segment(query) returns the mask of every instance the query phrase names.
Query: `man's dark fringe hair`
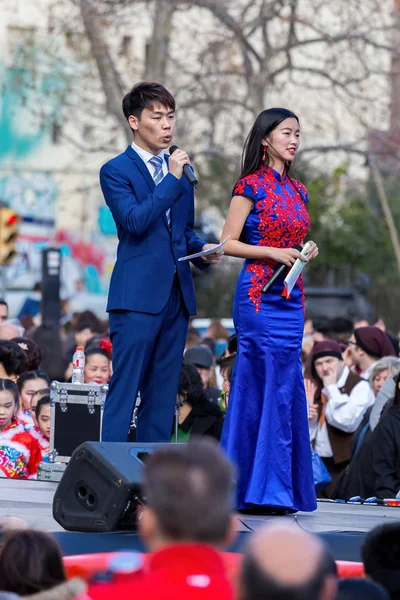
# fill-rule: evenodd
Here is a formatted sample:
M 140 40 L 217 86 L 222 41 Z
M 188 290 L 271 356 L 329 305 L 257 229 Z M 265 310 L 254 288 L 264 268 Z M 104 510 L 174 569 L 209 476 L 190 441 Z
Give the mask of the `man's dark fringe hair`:
M 124 97 L 122 103 L 122 108 L 125 118 L 128 120 L 131 115 L 139 119 L 141 118 L 142 113 L 145 108 L 153 110 L 155 106 L 162 106 L 170 110 L 175 111 L 175 100 L 170 92 L 162 85 L 156 82 L 145 82 L 138 82 Z

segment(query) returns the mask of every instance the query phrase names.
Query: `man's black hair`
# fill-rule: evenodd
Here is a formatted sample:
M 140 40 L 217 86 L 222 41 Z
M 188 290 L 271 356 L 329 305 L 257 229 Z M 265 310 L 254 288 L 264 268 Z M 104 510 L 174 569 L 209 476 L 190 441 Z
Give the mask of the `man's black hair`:
M 363 562 L 366 575 L 376 582 L 382 585 L 389 593 L 392 600 L 400 600 L 400 522 L 392 522 L 377 527 L 368 533 L 365 538 L 361 547 L 361 557 Z

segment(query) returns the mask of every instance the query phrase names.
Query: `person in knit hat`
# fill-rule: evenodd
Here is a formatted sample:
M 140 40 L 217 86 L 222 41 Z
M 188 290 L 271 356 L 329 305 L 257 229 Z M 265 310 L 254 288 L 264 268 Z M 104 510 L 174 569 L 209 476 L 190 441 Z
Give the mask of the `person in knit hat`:
M 324 492 L 324 497 L 329 496 L 341 472 L 345 469 L 351 458 L 351 443 L 353 434 L 361 423 L 364 413 L 374 401 L 374 396 L 370 387 L 369 383 L 353 372 L 344 364 L 340 343 L 328 339 L 315 343 L 311 356 L 311 372 L 315 383 L 306 382 L 306 389 L 309 406 L 309 421 L 310 437 L 316 452 L 320 455 L 332 478 L 332 483 Z
M 352 365 L 357 365 L 360 370 L 360 376 L 364 379 L 369 379 L 372 370 L 376 362 L 381 358 L 388 356 L 395 356 L 394 347 L 386 333 L 377 327 L 373 326 L 355 328 L 348 342 L 347 354 Z

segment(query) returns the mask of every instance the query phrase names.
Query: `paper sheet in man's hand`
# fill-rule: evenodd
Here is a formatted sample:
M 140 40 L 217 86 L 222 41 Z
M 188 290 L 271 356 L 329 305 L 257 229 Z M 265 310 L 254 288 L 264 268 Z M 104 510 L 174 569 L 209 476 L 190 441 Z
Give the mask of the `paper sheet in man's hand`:
M 228 235 L 222 242 L 213 248 L 206 250 L 193 254 L 179 258 L 178 261 L 182 261 L 189 260 L 199 257 L 212 254 L 221 253 L 224 245 L 226 242 L 230 237 L 230 235 Z

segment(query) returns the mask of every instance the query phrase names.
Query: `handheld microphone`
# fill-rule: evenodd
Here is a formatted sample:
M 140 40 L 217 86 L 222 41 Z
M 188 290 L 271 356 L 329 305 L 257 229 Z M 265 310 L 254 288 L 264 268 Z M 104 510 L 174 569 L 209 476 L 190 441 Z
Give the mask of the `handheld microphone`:
M 288 265 L 282 264 L 273 274 L 263 287 L 261 291 L 263 292 L 261 293 L 267 293 L 272 286 L 275 282 L 285 270 L 285 269 L 289 267 L 286 266 Z M 301 245 L 297 244 L 291 248 L 299 250 L 301 252 L 302 248 Z
M 186 178 L 193 187 L 197 188 L 198 180 L 197 180 L 193 170 L 190 166 L 186 164 L 183 168 L 183 174 L 184 174 Z M 176 145 L 172 145 L 169 150 L 170 154 L 171 154 L 180 148 Z

